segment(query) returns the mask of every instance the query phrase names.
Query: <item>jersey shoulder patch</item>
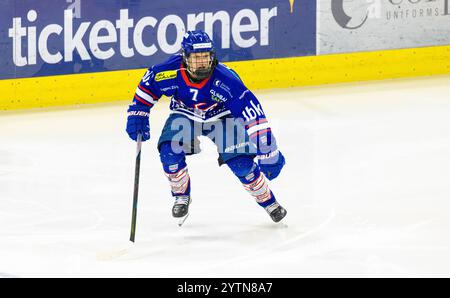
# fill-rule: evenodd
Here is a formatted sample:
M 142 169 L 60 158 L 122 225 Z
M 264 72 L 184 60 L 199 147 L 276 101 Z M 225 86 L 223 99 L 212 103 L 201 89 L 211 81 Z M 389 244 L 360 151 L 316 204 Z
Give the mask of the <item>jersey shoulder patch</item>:
M 167 70 L 169 71 L 164 71 L 160 72 L 155 75 L 155 81 L 157 82 L 166 80 L 173 79 L 177 77 L 178 71 L 176 70 Z
M 160 64 L 158 64 L 153 67 L 153 71 L 155 75 L 155 81 L 158 82 L 166 80 L 174 79 L 177 77 L 180 67 L 182 59 L 181 55 L 173 55 L 166 61 Z

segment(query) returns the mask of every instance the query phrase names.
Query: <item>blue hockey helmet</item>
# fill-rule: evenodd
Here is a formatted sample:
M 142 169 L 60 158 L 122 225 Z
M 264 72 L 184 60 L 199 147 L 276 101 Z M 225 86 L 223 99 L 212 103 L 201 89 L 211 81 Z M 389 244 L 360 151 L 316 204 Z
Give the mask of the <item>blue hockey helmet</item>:
M 193 78 L 198 80 L 202 80 L 208 77 L 212 72 L 217 62 L 215 54 L 215 49 L 214 44 L 207 33 L 201 30 L 196 30 L 194 31 L 188 31 L 184 36 L 181 45 L 183 57 L 183 60 L 187 68 L 188 72 Z M 200 53 L 203 52 L 209 52 L 211 61 L 208 67 L 206 68 L 191 70 L 192 66 L 189 63 L 189 56 L 193 53 Z
M 184 55 L 188 56 L 194 52 L 215 52 L 214 44 L 207 33 L 201 30 L 196 30 L 194 31 L 189 31 L 184 35 L 181 46 Z

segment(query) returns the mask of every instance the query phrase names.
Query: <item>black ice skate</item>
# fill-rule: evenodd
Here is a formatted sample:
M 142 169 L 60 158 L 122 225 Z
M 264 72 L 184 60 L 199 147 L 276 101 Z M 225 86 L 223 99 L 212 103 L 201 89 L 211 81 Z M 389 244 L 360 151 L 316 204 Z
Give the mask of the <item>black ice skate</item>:
M 189 210 L 189 205 L 191 202 L 191 200 L 189 196 L 177 196 L 176 198 L 175 196 L 175 201 L 174 205 L 172 209 L 172 213 L 173 217 L 178 219 L 178 225 L 180 226 L 184 223 L 187 218 L 189 214 L 188 212 Z
M 265 208 L 265 209 L 270 216 L 273 221 L 277 223 L 279 222 L 286 216 L 287 212 L 283 207 L 276 202 L 266 207 Z

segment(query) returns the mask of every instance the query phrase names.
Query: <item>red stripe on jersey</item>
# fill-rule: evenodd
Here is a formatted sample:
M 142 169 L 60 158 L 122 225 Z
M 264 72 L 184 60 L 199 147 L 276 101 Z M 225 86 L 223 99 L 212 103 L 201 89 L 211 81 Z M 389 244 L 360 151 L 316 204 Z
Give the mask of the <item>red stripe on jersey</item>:
M 267 119 L 263 118 L 265 119 L 254 120 L 250 122 L 244 127 L 247 129 L 256 125 L 266 123 L 268 122 Z
M 145 88 L 139 84 L 138 87 L 140 90 L 149 95 L 155 100 L 156 100 L 160 99 L 156 96 L 149 90 Z
M 203 88 L 209 80 L 211 76 L 205 79 L 199 83 L 192 83 L 189 79 L 183 64 L 183 62 L 180 67 L 180 71 L 182 75 L 182 77 L 187 86 L 192 87 L 199 89 Z
M 150 103 L 141 98 L 137 95 L 135 95 L 134 98 L 138 101 L 150 107 L 154 106 L 153 105 L 153 104 Z
M 255 132 L 249 136 L 251 137 L 249 138 L 254 138 L 261 134 L 271 131 L 271 130 L 272 129 L 268 128 L 260 131 Z

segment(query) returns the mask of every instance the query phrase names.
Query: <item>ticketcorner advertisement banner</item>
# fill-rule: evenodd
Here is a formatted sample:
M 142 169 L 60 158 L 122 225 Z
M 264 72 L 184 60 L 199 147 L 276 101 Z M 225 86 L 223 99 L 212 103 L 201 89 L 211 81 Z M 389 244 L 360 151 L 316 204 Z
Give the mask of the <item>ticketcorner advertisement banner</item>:
M 209 33 L 215 42 L 219 59 L 223 62 L 305 56 L 316 55 L 316 0 L 261 0 L 257 1 L 243 0 L 212 1 L 196 0 L 171 0 L 170 5 L 164 0 L 145 1 L 141 0 L 37 0 L 3 0 L 0 4 L 0 79 L 22 78 L 145 68 L 160 62 L 180 51 L 180 43 L 187 30 L 202 29 Z

